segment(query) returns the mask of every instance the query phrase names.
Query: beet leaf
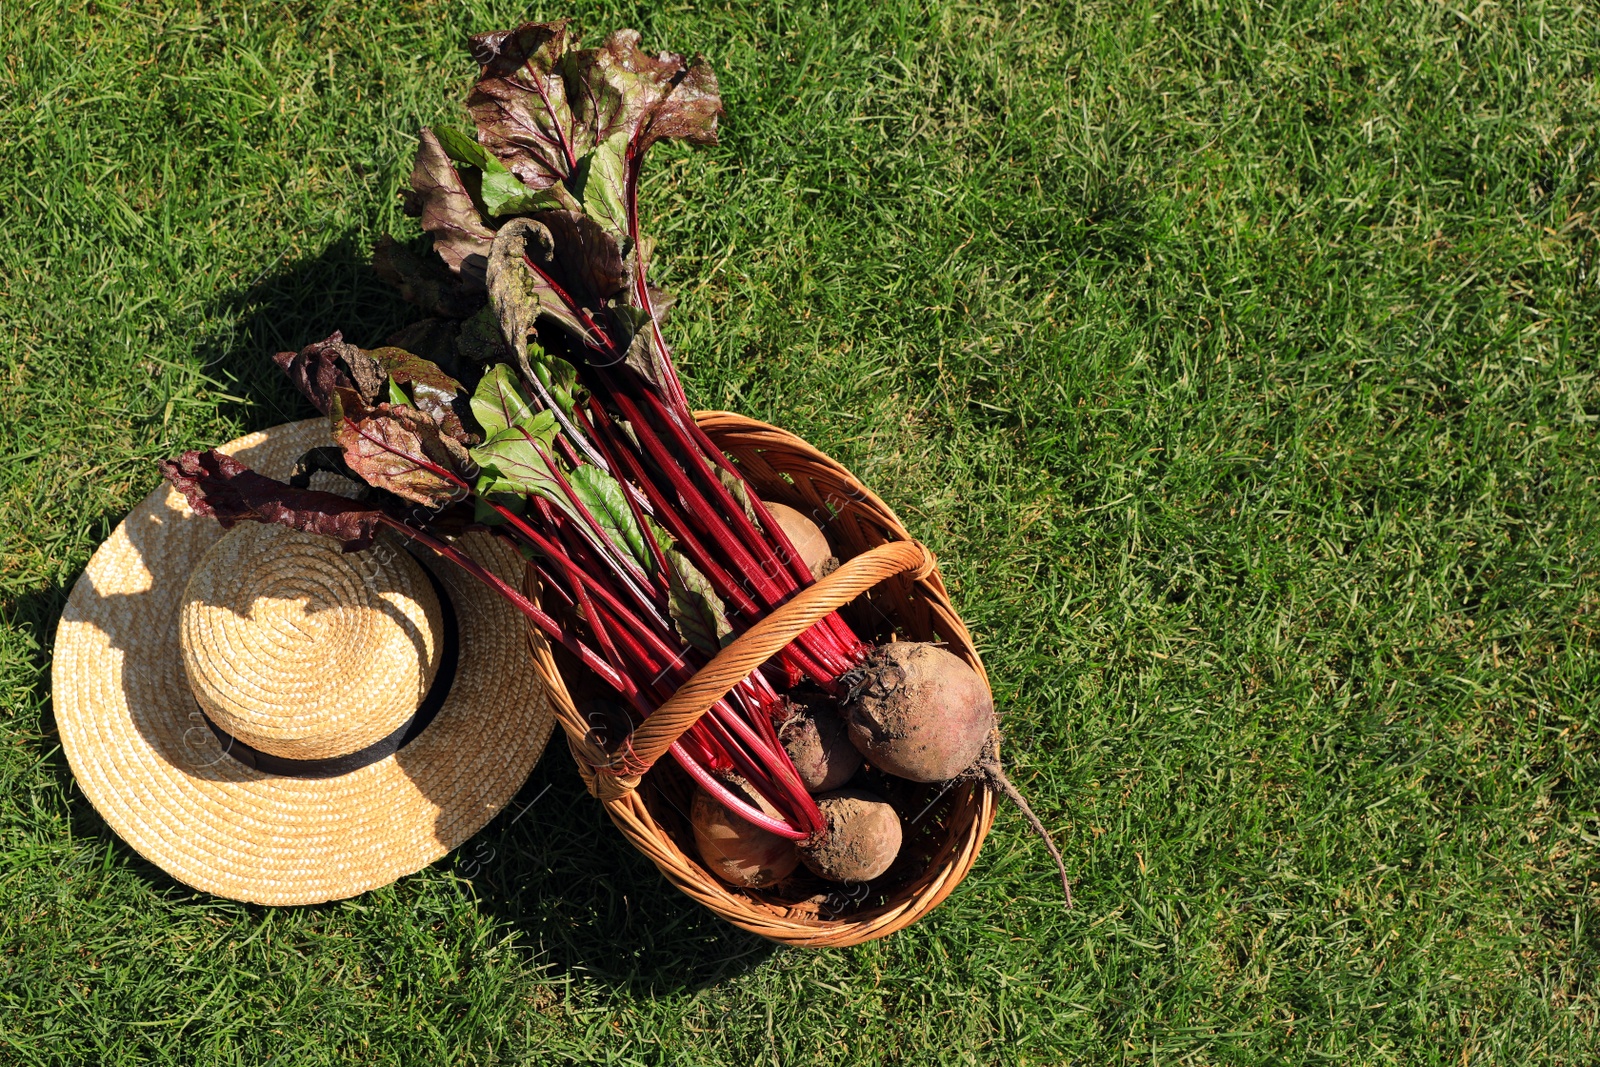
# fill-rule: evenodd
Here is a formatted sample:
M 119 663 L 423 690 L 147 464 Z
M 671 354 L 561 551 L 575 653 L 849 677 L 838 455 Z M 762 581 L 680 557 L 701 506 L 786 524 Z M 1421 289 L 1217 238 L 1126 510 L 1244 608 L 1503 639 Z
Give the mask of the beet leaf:
M 176 459 L 160 462 L 161 475 L 183 495 L 195 513 L 216 518 L 225 530 L 244 520 L 282 525 L 297 531 L 336 538 L 346 553 L 368 548 L 383 517 L 381 511 L 369 504 L 318 490 L 294 488 L 257 473 L 239 461 L 214 449 L 205 451 L 186 451 Z
M 465 274 L 475 282 L 482 282 L 482 263 L 495 233 L 483 220 L 465 182 L 432 130 L 424 129 L 419 138 L 419 148 L 410 179 L 411 191 L 406 200 L 407 213 L 420 217 L 422 228 L 434 237 L 434 249 L 452 271 Z
M 437 510 L 466 495 L 461 474 L 468 465 L 468 452 L 458 440 L 444 433 L 431 415 L 417 408 L 385 401 L 367 408 L 351 390 L 336 391 L 329 412 L 335 442 L 341 447 L 346 466 L 369 484 L 403 498 Z

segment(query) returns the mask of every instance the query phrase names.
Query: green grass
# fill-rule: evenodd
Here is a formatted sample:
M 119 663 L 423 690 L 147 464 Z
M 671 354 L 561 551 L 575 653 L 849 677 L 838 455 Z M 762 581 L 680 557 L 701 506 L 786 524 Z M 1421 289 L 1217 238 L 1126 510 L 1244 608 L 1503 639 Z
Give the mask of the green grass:
M 53 730 L 48 647 L 64 595 L 99 541 L 156 480 L 155 459 L 305 413 L 263 359 L 339 328 L 370 344 L 408 316 L 364 265 L 378 233 L 415 234 L 396 202 L 417 125 L 452 113 L 472 73 L 457 46 L 465 34 L 570 9 L 470 3 L 53 4 L 14 0 L 0 26 L 0 1061 L 11 1063 L 1205 1064 L 1588 1064 L 1600 1059 L 1600 383 L 1600 12 L 1592 3 L 974 4 L 888 0 L 631 8 L 584 1 L 570 8 L 590 29 L 637 25 L 648 43 L 711 56 L 729 109 L 720 147 L 658 150 L 645 194 L 692 399 L 785 424 L 853 466 L 937 551 L 999 687 L 1012 772 L 1061 839 L 1080 905 L 1064 912 L 1044 853 L 1016 814 L 1003 812 L 975 873 L 931 919 L 882 943 L 824 954 L 774 949 L 697 911 L 620 841 L 554 745 L 517 804 L 457 855 L 383 890 L 340 905 L 272 911 L 202 897 L 167 879 L 110 834 L 73 783 Z

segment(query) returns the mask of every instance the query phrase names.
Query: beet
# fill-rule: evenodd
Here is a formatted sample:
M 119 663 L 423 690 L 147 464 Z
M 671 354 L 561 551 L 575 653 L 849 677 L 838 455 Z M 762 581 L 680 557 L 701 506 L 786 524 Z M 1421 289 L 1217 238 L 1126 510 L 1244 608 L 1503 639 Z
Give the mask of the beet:
M 862 757 L 849 738 L 845 724 L 832 707 L 820 698 L 813 702 L 792 704 L 793 712 L 779 729 L 779 737 L 809 793 L 818 793 L 836 789 L 846 784 L 862 764 Z
M 811 572 L 813 578 L 818 580 L 838 567 L 838 562 L 819 526 L 806 516 L 797 510 L 782 504 L 764 501 L 766 508 L 790 540 L 800 558 Z
M 891 774 L 917 782 L 939 782 L 953 778 L 976 763 L 995 722 L 992 698 L 978 673 L 953 654 L 928 643 L 896 642 L 881 646 L 868 657 L 854 680 L 844 710 L 851 742 L 872 765 Z
M 697 850 L 709 870 L 722 881 L 734 886 L 758 888 L 778 882 L 793 872 L 799 861 L 793 842 L 749 823 L 735 815 L 703 789 L 697 789 L 691 804 L 690 818 Z M 778 815 L 772 805 L 741 780 L 727 782 L 729 788 L 768 814 Z
M 817 843 L 799 847 L 799 858 L 809 870 L 823 878 L 838 882 L 866 882 L 884 873 L 893 863 L 899 852 L 903 837 L 900 818 L 891 805 L 873 793 L 858 789 L 844 789 L 817 797 L 817 803 L 827 822 L 828 830 Z

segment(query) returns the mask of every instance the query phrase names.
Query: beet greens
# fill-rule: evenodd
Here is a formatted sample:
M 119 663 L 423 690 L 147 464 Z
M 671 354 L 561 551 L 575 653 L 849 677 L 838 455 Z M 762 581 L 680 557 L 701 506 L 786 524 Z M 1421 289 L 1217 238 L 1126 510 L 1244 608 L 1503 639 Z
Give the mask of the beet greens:
M 565 20 L 471 38 L 480 74 L 466 101 L 474 133 L 443 126 L 423 130 L 405 199 L 438 256 L 420 258 L 387 237 L 375 248 L 374 269 L 430 315 L 369 352 L 338 335 L 274 359 L 296 387 L 328 418 L 334 445 L 304 456 L 290 484 L 273 482 L 218 452 L 191 452 L 163 464 L 163 472 L 199 512 L 223 522 L 264 521 L 336 537 L 351 551 L 367 546 L 380 527 L 428 547 L 485 581 L 617 692 L 641 722 L 730 641 L 814 580 L 810 568 L 736 467 L 698 428 L 662 330 L 671 299 L 648 280 L 653 243 L 639 231 L 639 175 L 646 151 L 663 138 L 714 144 L 721 105 L 714 75 L 703 59 L 643 52 L 634 31 L 613 32 L 598 49 L 572 48 Z M 705 792 L 750 824 L 795 842 L 820 842 L 829 825 L 786 752 L 777 730 L 792 709 L 783 692 L 805 682 L 842 703 L 872 650 L 835 613 L 817 623 L 736 687 L 669 750 Z M 472 526 L 491 528 L 520 546 L 540 584 L 542 606 L 463 554 L 451 537 Z M 334 471 L 362 484 L 359 502 L 308 488 L 314 470 Z M 624 741 L 608 773 L 641 773 Z
M 380 526 L 432 548 L 484 579 L 618 692 L 643 719 L 729 641 L 812 580 L 791 543 L 731 462 L 698 430 L 660 326 L 672 301 L 647 279 L 652 245 L 639 231 L 639 170 L 648 147 L 665 137 L 712 144 L 721 107 L 714 76 L 703 60 L 643 53 L 632 31 L 614 32 L 599 49 L 571 49 L 564 21 L 473 37 L 472 49 L 483 70 L 467 101 L 476 137 L 446 126 L 422 131 L 406 206 L 432 236 L 439 263 L 419 259 L 391 240 L 379 243 L 374 266 L 408 298 L 436 314 L 381 349 L 366 351 L 333 337 L 275 359 L 297 388 L 328 418 L 337 451 L 307 458 L 297 485 L 280 485 L 217 453 L 186 453 L 163 470 L 197 509 L 229 525 L 249 518 L 339 537 L 349 549 L 363 547 Z M 676 744 L 670 752 L 700 786 L 747 821 L 792 840 L 811 839 L 825 824 L 776 735 L 788 705 L 778 692 L 804 680 L 832 692 L 868 649 L 835 615 L 818 624 L 736 688 Z M 491 526 L 523 547 L 544 590 L 544 609 L 464 556 L 448 538 L 471 523 Z M 363 504 L 308 489 L 311 467 L 352 475 L 368 487 Z M 725 775 L 739 774 L 781 817 L 775 819 L 724 786 Z

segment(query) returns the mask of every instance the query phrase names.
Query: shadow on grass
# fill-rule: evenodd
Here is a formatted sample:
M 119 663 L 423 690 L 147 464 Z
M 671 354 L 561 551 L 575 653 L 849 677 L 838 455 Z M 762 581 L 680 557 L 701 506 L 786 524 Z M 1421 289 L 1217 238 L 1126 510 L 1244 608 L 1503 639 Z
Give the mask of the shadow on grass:
M 78 570 L 62 580 L 15 598 L 0 607 L 6 626 L 32 632 L 39 642 L 29 667 L 33 689 L 43 695 L 38 722 L 24 725 L 23 729 L 36 731 L 44 769 L 64 800 L 62 807 L 67 817 L 71 841 L 95 841 L 95 855 L 111 854 L 110 864 L 132 871 L 147 881 L 162 897 L 176 903 L 195 894 L 194 890 L 175 880 L 120 839 L 107 825 L 76 785 L 55 724 L 51 685 L 51 655 L 56 627 L 71 590 L 82 573 Z M 122 518 L 118 514 L 101 515 L 92 525 L 108 534 Z
M 522 931 L 543 960 L 641 995 L 705 988 L 755 967 L 776 951 L 776 945 L 733 927 L 671 887 L 644 856 L 629 846 L 582 784 L 559 728 L 518 796 L 487 828 L 441 863 L 471 882 L 479 905 Z
M 374 348 L 397 329 L 421 315 L 371 270 L 369 248 L 352 235 L 333 240 L 318 256 L 297 262 L 269 264 L 246 288 L 218 297 L 206 319 L 222 325 L 197 341 L 193 354 L 208 374 L 223 378 L 246 404 L 221 406 L 218 413 L 238 419 L 245 433 L 318 414 L 291 386 L 269 358 L 274 352 L 299 349 L 340 330 L 348 342 Z
M 773 944 L 733 928 L 677 892 L 614 830 L 598 802 L 586 794 L 558 731 L 518 797 L 482 832 L 436 865 L 462 877 L 472 886 L 479 907 L 518 929 L 543 962 L 643 995 L 702 988 L 755 966 L 774 952 Z M 320 340 L 337 328 L 352 342 L 371 347 L 417 316 L 370 268 L 366 249 L 350 238 L 340 238 L 312 260 L 269 268 L 246 289 L 220 297 L 206 320 L 229 325 L 198 339 L 194 352 L 209 374 L 223 378 L 246 403 L 222 409 L 248 432 L 315 414 L 270 362 L 269 354 Z M 41 644 L 34 666 L 39 689 L 47 694 L 38 728 L 45 748 L 53 750 L 48 764 L 66 799 L 74 836 L 111 842 L 112 862 L 136 871 L 174 905 L 195 897 L 195 891 L 171 878 L 115 836 L 75 786 L 60 747 L 49 696 L 50 649 L 63 607 L 81 572 L 4 605 L 10 620 L 31 629 Z M 94 527 L 107 536 L 123 516 L 97 517 Z

